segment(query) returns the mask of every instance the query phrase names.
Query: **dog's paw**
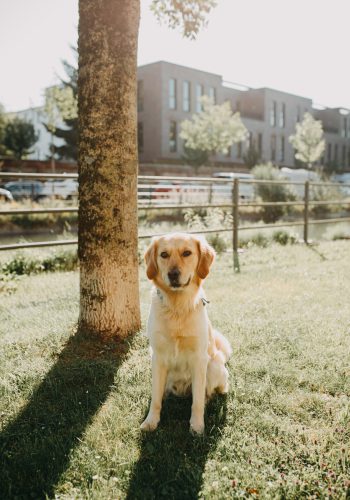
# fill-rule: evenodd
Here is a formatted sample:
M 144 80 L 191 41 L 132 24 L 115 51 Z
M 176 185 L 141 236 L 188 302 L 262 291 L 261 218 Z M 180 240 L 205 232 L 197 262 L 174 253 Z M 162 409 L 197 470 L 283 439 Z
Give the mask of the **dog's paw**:
M 195 435 L 202 435 L 204 432 L 205 427 L 204 424 L 204 420 L 202 419 L 195 418 L 191 418 L 190 423 L 190 432 Z
M 159 419 L 156 418 L 151 416 L 152 417 L 148 416 L 141 425 L 140 428 L 143 432 L 144 431 L 150 432 L 156 430 L 157 427 L 159 422 Z

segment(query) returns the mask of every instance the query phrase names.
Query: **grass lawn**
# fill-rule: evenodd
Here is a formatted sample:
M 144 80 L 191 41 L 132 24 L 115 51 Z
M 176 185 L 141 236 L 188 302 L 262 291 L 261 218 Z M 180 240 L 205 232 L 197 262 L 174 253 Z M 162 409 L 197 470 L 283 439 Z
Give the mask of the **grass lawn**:
M 250 248 L 240 256 L 241 273 L 233 276 L 231 256 L 219 257 L 206 285 L 212 322 L 229 337 L 235 351 L 230 363 L 231 387 L 228 397 L 216 397 L 207 407 L 205 437 L 196 439 L 188 433 L 191 400 L 171 398 L 165 401 L 159 429 L 153 434 L 142 435 L 138 428 L 148 409 L 150 398 L 150 363 L 146 339 L 139 334 L 125 344 L 104 345 L 74 336 L 78 310 L 78 276 L 76 272 L 44 274 L 21 278 L 11 293 L 1 292 L 0 300 L 0 498 L 118 499 L 257 498 L 350 498 L 350 252 L 349 241 L 323 243 L 313 249 L 301 246 Z M 143 318 L 145 322 L 149 305 L 149 284 L 142 276 L 141 287 Z

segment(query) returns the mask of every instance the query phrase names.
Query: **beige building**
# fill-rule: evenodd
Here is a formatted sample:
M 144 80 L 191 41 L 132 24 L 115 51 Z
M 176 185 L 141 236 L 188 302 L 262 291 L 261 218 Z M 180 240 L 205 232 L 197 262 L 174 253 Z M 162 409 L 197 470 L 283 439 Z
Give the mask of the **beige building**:
M 331 109 L 314 110 L 311 99 L 268 88 L 253 89 L 235 85 L 222 81 L 222 76 L 166 62 L 161 61 L 138 67 L 138 135 L 140 164 L 166 164 L 179 163 L 183 154 L 183 143 L 179 136 L 181 122 L 200 110 L 199 98 L 203 95 L 212 96 L 217 103 L 230 102 L 233 111 L 239 111 L 243 122 L 249 131 L 249 138 L 247 142 L 233 145 L 229 155 L 218 154 L 212 159 L 219 164 L 230 166 L 244 166 L 244 157 L 250 145 L 254 145 L 262 161 L 271 161 L 281 166 L 294 166 L 295 162 L 293 149 L 288 139 L 295 131 L 295 124 L 301 120 L 305 112 L 310 112 L 323 122 L 327 144 L 324 159 L 327 163 L 336 162 L 342 170 L 350 169 L 350 119 L 349 110 Z

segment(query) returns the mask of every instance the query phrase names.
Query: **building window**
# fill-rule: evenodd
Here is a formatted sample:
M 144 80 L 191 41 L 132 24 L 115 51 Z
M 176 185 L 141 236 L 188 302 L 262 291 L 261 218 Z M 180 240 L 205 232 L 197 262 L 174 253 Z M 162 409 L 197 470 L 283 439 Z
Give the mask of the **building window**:
M 240 113 L 241 108 L 241 104 L 240 101 L 237 101 L 236 106 L 236 112 Z
M 347 117 L 343 117 L 343 124 L 341 136 L 344 138 L 346 138 L 348 134 L 347 127 Z
M 342 147 L 342 161 L 343 167 L 345 167 L 346 161 L 346 147 L 344 144 Z
M 248 146 L 250 150 L 253 146 L 253 133 L 251 132 L 249 132 L 248 141 Z
M 297 106 L 296 117 L 296 123 L 300 122 L 300 116 L 301 112 L 300 110 L 300 106 Z
M 144 110 L 144 84 L 143 80 L 139 80 L 137 84 L 137 110 L 140 112 Z
M 328 145 L 327 154 L 327 162 L 330 163 L 332 159 L 332 144 L 329 143 Z
M 138 152 L 141 153 L 143 152 L 144 148 L 144 139 L 143 124 L 142 122 L 138 122 L 137 126 L 137 130 L 138 148 Z
M 216 88 L 214 87 L 209 87 L 209 96 L 212 100 L 215 105 L 216 103 Z
M 276 161 L 276 137 L 277 136 L 273 135 L 271 137 L 271 161 Z
M 237 157 L 238 159 L 242 158 L 242 143 L 241 141 L 237 143 Z
M 279 116 L 279 126 L 282 128 L 284 128 L 286 123 L 286 108 L 285 103 L 282 103 Z
M 173 79 L 173 78 L 169 80 L 169 109 L 171 109 L 175 110 L 177 106 L 176 99 L 176 79 Z
M 172 152 L 176 152 L 177 150 L 177 123 L 174 121 L 170 121 L 169 134 L 169 151 Z
M 338 160 L 338 145 L 336 144 L 334 148 L 334 162 L 336 162 L 337 164 Z
M 350 147 L 348 150 L 347 166 L 350 167 Z
M 258 133 L 258 152 L 260 159 L 262 156 L 262 143 L 263 137 L 262 133 Z
M 227 154 L 226 152 L 226 157 L 228 158 L 232 157 L 231 156 L 232 149 L 230 145 L 228 148 Z
M 277 109 L 277 105 L 276 101 L 274 101 L 271 103 L 270 110 L 270 126 L 272 126 L 272 127 L 276 126 L 276 119 Z
M 189 81 L 184 81 L 183 84 L 183 111 L 188 112 L 191 110 L 191 85 Z
M 202 107 L 201 98 L 204 94 L 204 89 L 203 85 L 199 84 L 197 84 L 196 87 L 196 112 L 198 112 L 198 113 L 202 111 Z
M 285 156 L 285 137 L 283 136 L 281 136 L 280 141 L 280 151 L 279 160 L 280 162 L 284 162 Z

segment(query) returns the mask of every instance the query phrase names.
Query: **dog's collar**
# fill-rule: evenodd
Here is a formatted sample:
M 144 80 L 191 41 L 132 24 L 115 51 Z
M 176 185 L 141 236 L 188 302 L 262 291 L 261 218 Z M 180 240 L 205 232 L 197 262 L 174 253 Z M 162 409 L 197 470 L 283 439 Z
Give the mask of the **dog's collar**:
M 159 288 L 156 288 L 156 291 L 157 295 L 161 301 L 162 303 L 164 299 L 162 292 Z M 201 297 L 200 299 L 204 307 L 211 302 L 206 299 L 207 298 Z

